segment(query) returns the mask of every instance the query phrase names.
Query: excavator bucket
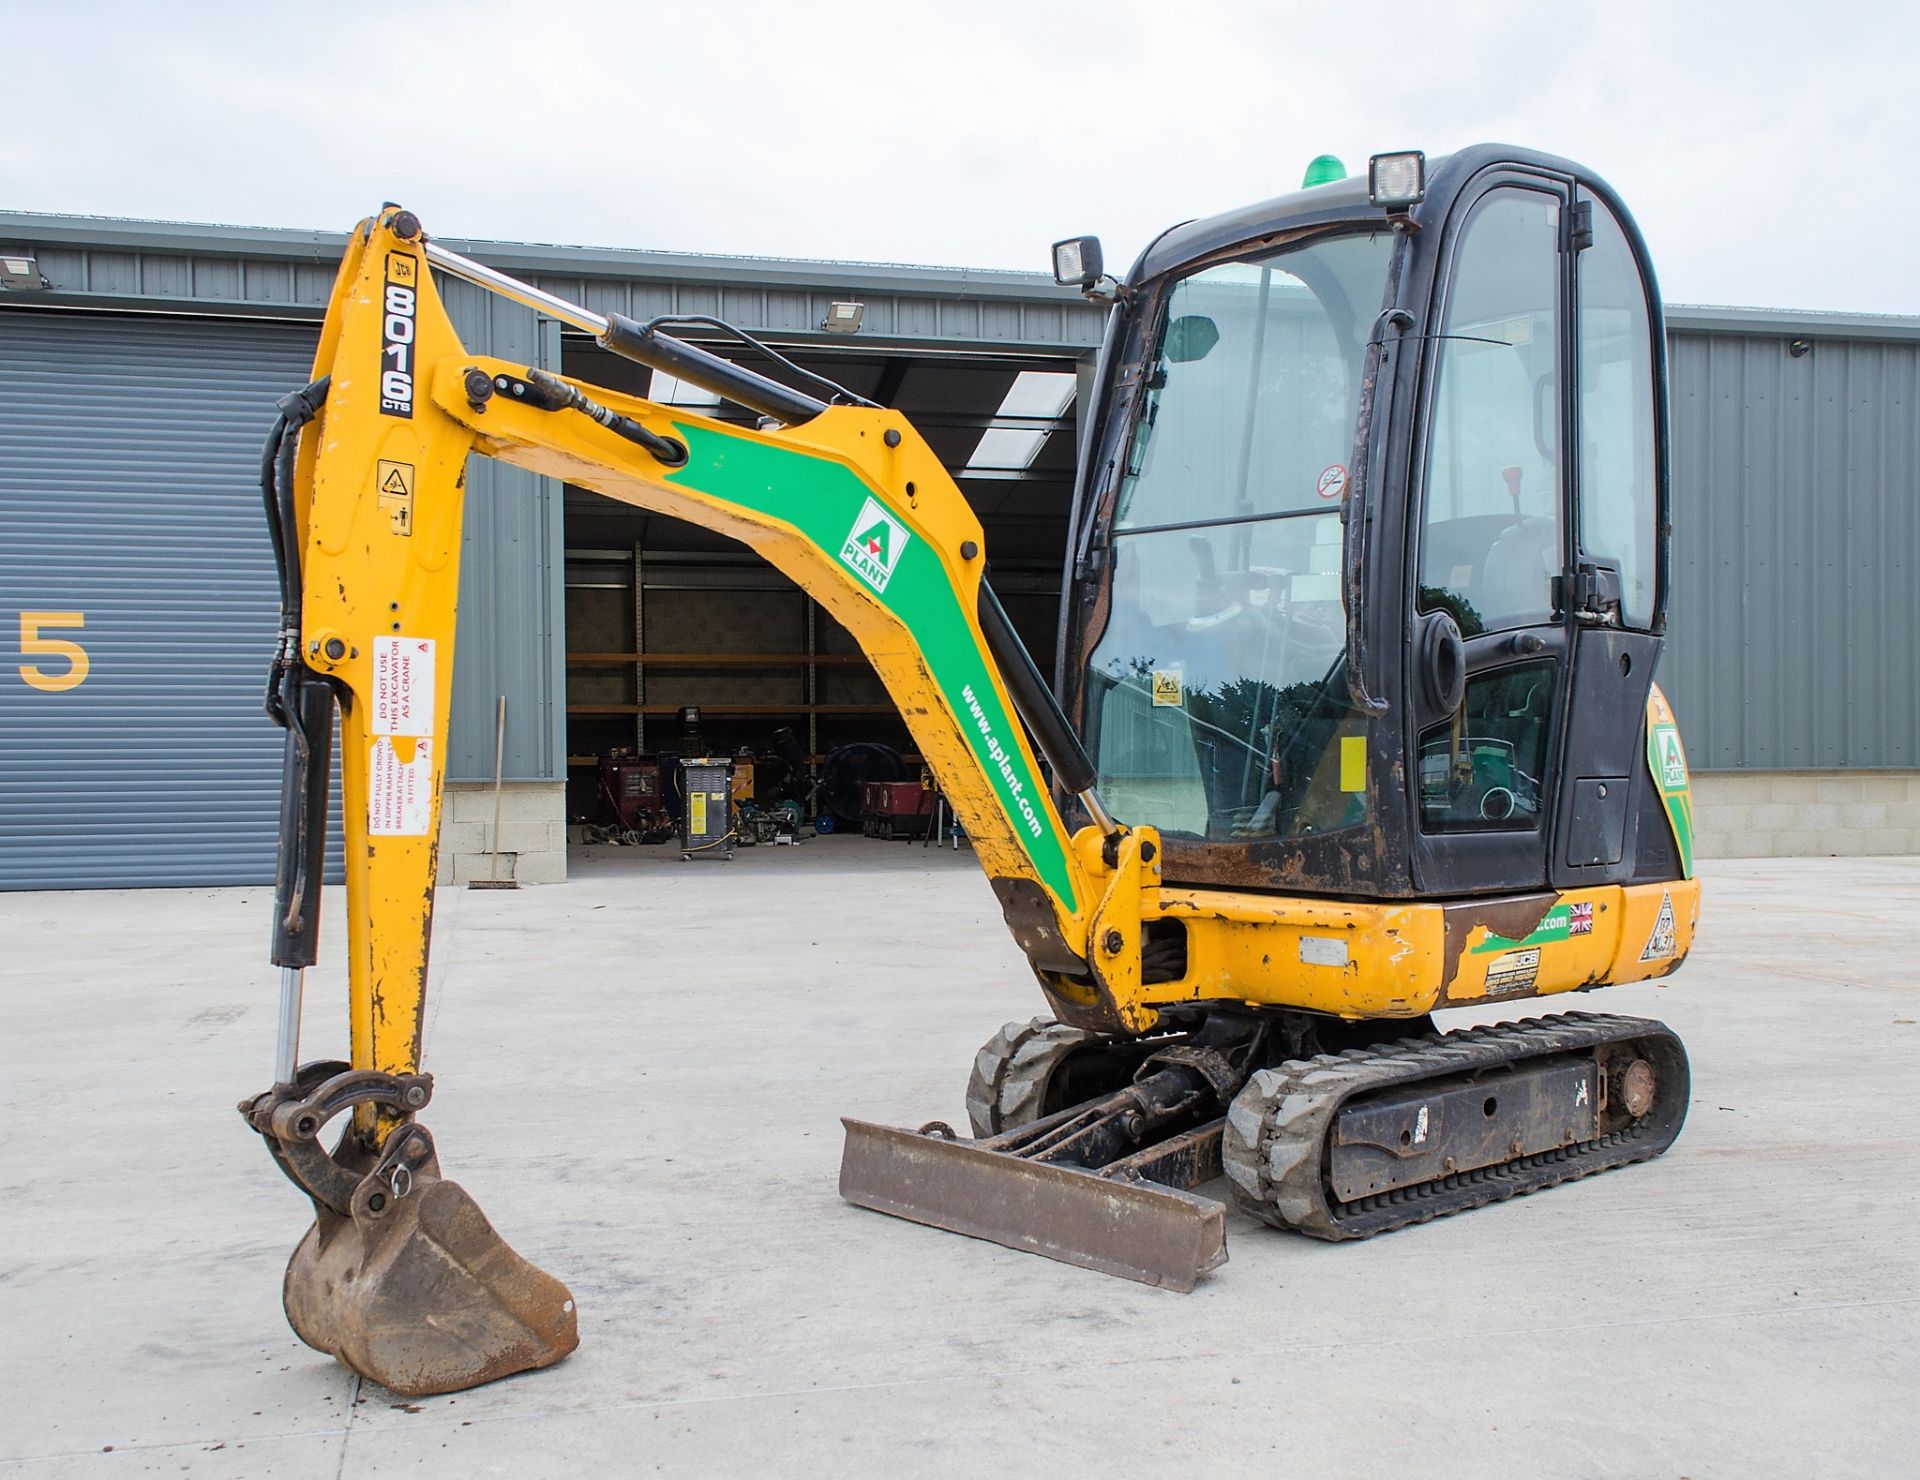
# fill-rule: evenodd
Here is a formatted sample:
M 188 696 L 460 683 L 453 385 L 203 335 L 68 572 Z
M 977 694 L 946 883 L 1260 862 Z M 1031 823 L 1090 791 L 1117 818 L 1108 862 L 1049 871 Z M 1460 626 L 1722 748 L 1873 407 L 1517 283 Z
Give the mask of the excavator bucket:
M 404 1397 L 453 1392 L 558 1361 L 578 1346 L 577 1315 L 568 1288 L 517 1254 L 497 1233 L 472 1197 L 457 1184 L 441 1178 L 432 1154 L 401 1177 L 370 1175 L 356 1188 L 347 1217 L 316 1203 L 317 1217 L 288 1264 L 283 1294 L 288 1319 L 301 1339 Z
M 559 1361 L 578 1345 L 577 1312 L 565 1285 L 524 1259 L 503 1240 L 465 1189 L 441 1176 L 433 1136 L 414 1120 L 396 1125 L 376 1150 L 351 1128 L 330 1151 L 320 1136 L 328 1121 L 362 1104 L 406 1109 L 426 1103 L 432 1085 L 428 1075 L 394 1076 L 325 1061 L 303 1067 L 293 1084 L 281 1084 L 239 1106 L 249 1123 L 262 1134 L 278 1167 L 311 1198 L 316 1218 L 287 1265 L 282 1298 L 291 1325 L 304 1342 L 405 1397 L 457 1391 Z
M 568 1288 L 518 1255 L 496 1232 L 472 1198 L 457 1183 L 435 1179 L 376 1213 L 360 1203 L 348 1219 L 323 1209 L 288 1263 L 283 1300 L 290 1323 L 302 1340 L 405 1397 L 453 1392 L 558 1361 L 578 1345 L 576 1312 Z
M 1119 1163 L 1095 1170 L 1035 1159 L 1001 1148 L 1029 1132 L 983 1141 L 958 1140 L 943 1124 L 912 1131 L 843 1118 L 846 1135 L 840 1178 L 840 1196 L 856 1205 L 1098 1271 L 1182 1292 L 1192 1291 L 1200 1275 L 1226 1262 L 1224 1204 L 1142 1177 L 1140 1167 Z M 1198 1179 L 1218 1171 L 1219 1122 L 1156 1152 L 1162 1172 L 1181 1162 L 1185 1173 Z

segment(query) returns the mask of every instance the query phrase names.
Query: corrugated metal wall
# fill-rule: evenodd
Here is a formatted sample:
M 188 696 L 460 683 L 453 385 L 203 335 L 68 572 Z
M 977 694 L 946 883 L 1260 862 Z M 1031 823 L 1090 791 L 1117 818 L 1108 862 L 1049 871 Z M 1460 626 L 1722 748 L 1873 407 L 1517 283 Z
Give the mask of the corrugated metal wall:
M 832 339 L 819 328 L 832 301 L 854 298 L 866 305 L 862 339 L 1015 351 L 1087 348 L 1098 342 L 1108 313 L 1035 273 L 731 257 L 440 239 L 443 244 L 603 313 L 617 311 L 643 320 L 659 313 L 715 313 L 744 328 L 784 339 Z M 0 246 L 34 252 L 56 298 L 101 307 L 152 307 L 232 313 L 295 307 L 318 311 L 325 307 L 345 237 L 341 233 L 188 225 L 0 211 Z
M 1674 332 L 1670 336 L 1675 529 L 1671 639 L 1658 676 L 1678 712 L 1693 765 L 1705 769 L 1812 769 L 1920 766 L 1920 406 L 1920 344 L 1911 339 L 1811 339 L 1807 354 L 1789 354 L 1790 335 Z
M 279 395 L 306 382 L 316 334 L 310 324 L 13 312 L 0 312 L 0 625 L 0 888 L 258 882 L 272 878 L 282 741 L 260 708 L 277 625 L 278 596 L 258 486 L 259 455 Z M 84 625 L 52 627 L 47 635 L 78 642 L 88 656 L 86 678 L 62 692 L 33 687 L 20 670 L 29 665 L 57 678 L 69 671 L 68 659 L 21 653 L 21 612 L 79 614 Z
M 281 737 L 260 711 L 260 696 L 277 622 L 277 594 L 257 485 L 259 452 L 279 395 L 306 382 L 318 326 L 306 322 L 0 311 L 0 618 L 9 660 L 0 678 L 0 888 L 256 883 L 272 877 Z M 507 777 L 557 780 L 563 773 L 561 491 L 555 482 L 476 458 L 470 466 L 449 779 L 491 780 L 496 696 L 508 694 Z M 448 291 L 450 314 L 473 349 L 535 364 L 558 363 L 558 325 L 541 326 L 532 313 L 456 283 Z M 91 662 L 85 681 L 60 693 L 33 688 L 21 675 L 22 663 L 58 676 L 68 660 L 19 652 L 21 613 L 82 613 L 81 628 L 47 627 L 46 636 L 79 641 Z
M 479 457 L 469 459 L 452 714 L 449 731 L 448 780 L 492 780 L 497 697 L 507 695 L 507 732 L 503 774 L 510 780 L 559 780 L 565 775 L 562 487 L 556 482 Z M 461 341 L 473 352 L 558 370 L 561 326 L 472 285 L 436 278 Z

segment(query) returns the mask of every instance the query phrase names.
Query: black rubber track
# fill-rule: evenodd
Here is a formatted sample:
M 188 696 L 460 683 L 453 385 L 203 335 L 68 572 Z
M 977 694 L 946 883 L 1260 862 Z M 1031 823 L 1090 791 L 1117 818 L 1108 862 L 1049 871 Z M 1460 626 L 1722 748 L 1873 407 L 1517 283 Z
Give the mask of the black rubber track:
M 1673 1142 L 1684 1121 L 1691 1093 L 1685 1050 L 1670 1029 L 1652 1020 L 1597 1014 L 1565 1014 L 1438 1034 L 1288 1063 L 1255 1073 L 1230 1107 L 1223 1138 L 1223 1160 L 1236 1205 L 1264 1222 L 1326 1240 L 1357 1239 L 1438 1218 L 1657 1156 Z M 1589 1141 L 1349 1202 L 1334 1198 L 1325 1175 L 1329 1137 L 1341 1108 L 1351 1099 L 1417 1083 L 1513 1066 L 1544 1057 L 1591 1052 L 1610 1044 L 1632 1044 L 1656 1071 L 1656 1099 L 1646 1114 L 1622 1128 Z

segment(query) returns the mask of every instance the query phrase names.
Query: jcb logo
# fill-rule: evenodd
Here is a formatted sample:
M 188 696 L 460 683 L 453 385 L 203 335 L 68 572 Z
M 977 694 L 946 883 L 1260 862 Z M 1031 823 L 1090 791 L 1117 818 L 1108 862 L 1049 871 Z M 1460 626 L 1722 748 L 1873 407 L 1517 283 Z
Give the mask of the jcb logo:
M 388 253 L 386 260 L 386 283 L 383 301 L 383 342 L 380 383 L 380 412 L 388 415 L 410 418 L 413 410 L 415 358 L 416 259 L 405 253 Z

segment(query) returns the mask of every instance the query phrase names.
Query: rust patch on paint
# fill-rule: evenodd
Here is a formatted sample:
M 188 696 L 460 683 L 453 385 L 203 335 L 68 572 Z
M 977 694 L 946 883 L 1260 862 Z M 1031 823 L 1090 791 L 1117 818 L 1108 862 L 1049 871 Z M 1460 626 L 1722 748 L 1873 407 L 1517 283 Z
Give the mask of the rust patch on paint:
M 1535 930 L 1558 900 L 1556 891 L 1498 897 L 1443 906 L 1444 932 L 1443 956 L 1444 974 L 1437 1006 L 1451 1001 L 1451 989 L 1463 965 L 1469 937 L 1474 928 L 1485 927 L 1491 934 L 1515 941 L 1523 940 Z

